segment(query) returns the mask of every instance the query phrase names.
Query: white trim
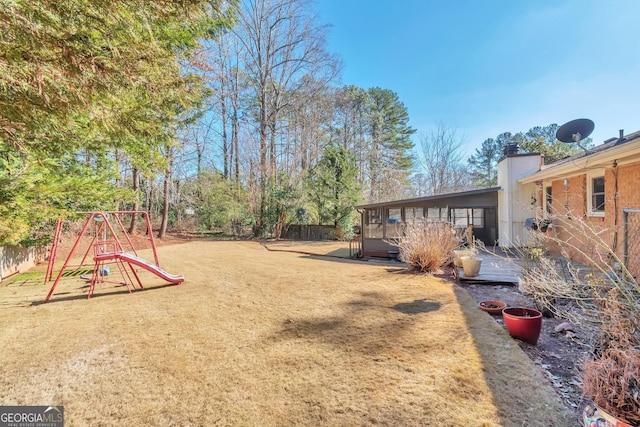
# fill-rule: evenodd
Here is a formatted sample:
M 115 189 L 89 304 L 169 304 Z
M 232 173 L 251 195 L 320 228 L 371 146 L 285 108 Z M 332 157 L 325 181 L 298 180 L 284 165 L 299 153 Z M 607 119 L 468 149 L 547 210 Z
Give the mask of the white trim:
M 640 155 L 640 139 L 634 136 L 633 139 L 621 145 L 612 147 L 606 150 L 560 164 L 552 164 L 543 166 L 541 170 L 517 181 L 520 184 L 524 184 L 542 180 L 555 179 L 559 179 L 583 173 L 584 170 L 596 167 L 609 167 L 615 160 L 620 167 L 620 165 L 637 162 Z
M 605 207 L 606 205 L 606 180 L 604 180 L 605 174 L 605 169 L 601 169 L 597 170 L 594 170 L 587 172 L 586 177 L 587 197 L 587 216 L 594 217 L 605 217 L 605 210 L 599 211 L 593 211 L 593 207 L 592 203 L 593 197 L 593 179 L 598 178 L 603 178 L 605 187 Z

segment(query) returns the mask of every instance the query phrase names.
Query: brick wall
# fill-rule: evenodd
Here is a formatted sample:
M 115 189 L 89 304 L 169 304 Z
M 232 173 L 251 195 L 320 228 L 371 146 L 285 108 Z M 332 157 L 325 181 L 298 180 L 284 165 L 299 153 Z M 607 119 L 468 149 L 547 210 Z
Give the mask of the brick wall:
M 588 177 L 586 173 L 568 178 L 567 186 L 564 179 L 559 179 L 552 182 L 553 212 L 563 216 L 568 214 L 571 218 L 584 218 L 600 235 L 609 246 L 615 248 L 616 254 L 623 260 L 624 236 L 622 228 L 623 223 L 622 208 L 640 209 L 640 161 L 633 164 L 615 167 L 612 165 L 604 170 L 605 184 L 605 213 L 603 217 L 587 215 L 587 181 Z M 595 259 L 607 260 L 605 255 L 596 252 L 594 243 L 581 239 L 580 233 L 570 228 L 556 227 L 552 228 L 551 233 L 562 240 L 567 241 L 578 247 L 578 249 L 568 251 L 568 255 L 577 262 L 587 262 L 585 255 Z M 640 271 L 631 271 L 635 275 L 640 276 Z M 631 239 L 640 239 L 640 236 L 631 236 Z M 629 255 L 638 258 L 640 253 Z M 635 270 L 640 268 L 633 266 Z

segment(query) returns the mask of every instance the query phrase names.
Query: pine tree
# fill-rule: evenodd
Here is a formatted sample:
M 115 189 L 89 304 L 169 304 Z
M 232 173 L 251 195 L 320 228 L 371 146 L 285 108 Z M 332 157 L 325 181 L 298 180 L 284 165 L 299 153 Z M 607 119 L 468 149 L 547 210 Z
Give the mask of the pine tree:
M 322 158 L 310 171 L 306 181 L 307 193 L 317 211 L 319 224 L 331 223 L 338 226 L 353 212 L 353 206 L 361 200 L 361 189 L 357 179 L 357 170 L 354 154 L 338 143 L 334 143 L 325 147 Z
M 369 182 L 369 202 L 374 202 L 393 197 L 390 191 L 392 188 L 400 186 L 408 188 L 408 179 L 413 166 L 413 160 L 412 150 L 414 145 L 410 138 L 416 131 L 408 125 L 409 116 L 406 108 L 393 91 L 376 87 L 368 90 L 371 101 L 369 113 L 367 115 L 370 133 L 368 156 Z
M 60 2 L 32 2 L 22 1 L 0 1 L 0 64 L 4 64 L 0 77 L 0 184 L 0 211 L 13 213 L 0 216 L 0 230 L 13 229 L 12 234 L 0 233 L 0 244 L 31 240 L 28 236 L 61 213 L 76 210 L 79 205 L 105 209 L 115 207 L 121 197 L 113 192 L 116 150 L 140 161 L 140 169 L 154 159 L 160 160 L 158 148 L 175 142 L 177 127 L 201 101 L 204 92 L 197 78 L 183 71 L 182 61 L 187 61 L 201 38 L 214 34 L 231 21 L 234 2 L 217 1 L 179 1 L 149 2 L 140 0 L 106 1 L 71 0 Z M 15 212 L 12 206 L 17 203 L 25 208 Z
M 503 153 L 503 147 L 501 143 L 498 139 L 488 138 L 482 144 L 480 148 L 475 150 L 475 154 L 469 157 L 468 162 L 474 185 L 477 187 L 489 187 L 497 184 L 497 164 Z

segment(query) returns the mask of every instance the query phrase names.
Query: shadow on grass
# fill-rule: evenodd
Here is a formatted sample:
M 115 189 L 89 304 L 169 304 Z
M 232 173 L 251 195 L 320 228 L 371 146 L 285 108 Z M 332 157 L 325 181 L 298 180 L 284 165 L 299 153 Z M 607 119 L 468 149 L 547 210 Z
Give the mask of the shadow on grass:
M 390 296 L 377 292 L 362 292 L 359 298 L 347 302 L 343 304 L 344 309 L 341 315 L 308 319 L 296 319 L 288 318 L 283 322 L 281 331 L 273 337 L 276 341 L 285 340 L 306 339 L 317 340 L 345 351 L 357 351 L 369 354 L 374 354 L 386 351 L 394 346 L 397 341 L 397 337 L 408 332 L 417 321 L 424 321 L 424 316 L 441 308 L 441 303 L 421 299 L 389 306 L 385 303 Z M 398 312 L 407 316 L 392 315 L 392 312 Z
M 412 315 L 434 311 L 435 311 L 441 308 L 441 304 L 439 302 L 427 301 L 426 299 L 422 299 L 407 303 L 400 303 L 393 306 L 392 308 L 405 314 Z
M 167 287 L 180 285 L 181 284 L 167 283 L 161 285 L 157 285 L 140 289 L 137 288 L 131 292 L 129 292 L 125 285 L 121 285 L 117 286 L 118 290 L 104 293 L 102 292 L 93 294 L 90 299 L 99 298 L 107 296 L 121 295 L 122 294 L 137 293 L 162 289 Z M 60 297 L 56 297 L 54 296 L 68 294 L 71 292 L 63 292 L 52 295 L 48 302 L 43 299 L 38 301 L 33 301 L 28 305 L 37 306 L 50 303 L 87 299 L 87 294 L 77 294 Z M 89 286 L 85 285 L 80 288 L 86 288 Z
M 500 425 L 576 425 L 577 421 L 561 401 L 560 397 L 549 383 L 540 370 L 521 349 L 516 341 L 510 337 L 506 330 L 496 322 L 491 315 L 478 309 L 475 301 L 464 288 L 455 285 L 454 293 L 465 318 L 467 328 L 473 339 L 475 349 L 479 354 L 483 366 L 484 380 L 493 394 L 493 403 L 498 410 L 501 421 Z

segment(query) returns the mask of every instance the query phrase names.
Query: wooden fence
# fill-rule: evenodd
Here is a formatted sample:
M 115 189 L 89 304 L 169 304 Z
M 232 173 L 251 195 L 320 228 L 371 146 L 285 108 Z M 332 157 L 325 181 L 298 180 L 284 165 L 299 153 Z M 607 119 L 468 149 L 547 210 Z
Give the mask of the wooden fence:
M 334 240 L 336 227 L 332 225 L 293 225 L 289 225 L 285 232 L 280 238 L 291 240 L 307 240 L 311 241 Z

